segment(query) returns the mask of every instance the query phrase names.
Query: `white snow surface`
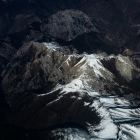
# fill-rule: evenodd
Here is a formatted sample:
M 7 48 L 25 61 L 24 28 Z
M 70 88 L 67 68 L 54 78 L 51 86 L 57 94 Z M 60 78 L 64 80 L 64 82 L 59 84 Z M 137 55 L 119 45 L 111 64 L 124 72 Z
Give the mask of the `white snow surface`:
M 57 47 L 58 49 L 59 47 L 53 43 L 42 43 L 49 49 L 55 51 Z
M 87 69 L 87 67 L 88 67 L 93 70 L 96 76 L 96 77 L 100 78 L 99 77 L 105 78 L 103 79 L 106 79 L 103 75 L 101 71 L 105 71 L 112 76 L 114 75 L 106 69 L 104 67 L 100 61 L 101 60 L 105 57 L 94 54 L 90 54 L 92 55 L 84 55 L 83 58 L 79 61 L 80 62 L 75 65 L 76 66 L 77 66 L 83 62 L 85 62 L 84 65 L 83 65 L 79 68 L 84 70 L 83 71 Z
M 104 106 L 101 106 L 101 102 L 97 100 L 95 101 L 94 102 L 90 107 L 93 108 L 95 108 L 97 112 L 98 112 L 101 117 L 102 115 L 102 118 L 100 123 L 97 127 L 96 125 L 94 129 L 93 127 L 94 132 L 93 130 L 93 135 L 94 135 L 102 139 L 116 139 L 117 137 L 118 130 L 117 126 L 113 123 L 113 120 L 112 120 L 108 111 Z M 97 132 L 96 131 L 96 130 L 101 130 Z

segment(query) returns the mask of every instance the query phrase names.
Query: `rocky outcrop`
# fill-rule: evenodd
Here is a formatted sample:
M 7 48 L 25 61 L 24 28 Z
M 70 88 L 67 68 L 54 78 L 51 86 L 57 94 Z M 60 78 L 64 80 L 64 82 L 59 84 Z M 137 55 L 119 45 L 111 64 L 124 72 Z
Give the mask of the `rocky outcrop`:
M 119 110 L 120 108 L 124 110 L 124 115 L 122 110 L 121 110 L 124 123 L 130 118 L 126 118 L 125 107 L 132 113 L 132 108 L 134 109 L 133 114 L 133 120 L 137 123 L 137 105 L 139 105 L 139 81 L 140 77 L 139 72 L 139 57 L 133 57 L 118 55 L 117 56 L 113 55 L 109 56 L 105 53 L 93 54 L 77 54 L 71 51 L 66 47 L 62 47 L 55 43 L 41 43 L 29 42 L 17 51 L 7 69 L 3 71 L 1 76 L 2 80 L 1 84 L 6 100 L 8 109 L 0 110 L 2 114 L 1 121 L 4 126 L 3 130 L 5 135 L 5 125 L 16 126 L 20 127 L 20 136 L 29 140 L 35 135 L 40 140 L 41 140 L 47 137 L 50 139 L 58 139 L 61 133 L 61 138 L 78 137 L 85 137 L 86 139 L 98 137 L 103 138 L 117 138 L 116 133 L 119 131 L 123 134 L 123 129 L 119 130 L 119 126 L 123 127 L 121 120 L 120 115 L 115 116 L 113 112 Z M 108 125 L 112 126 L 114 130 L 112 136 L 108 135 L 102 135 L 103 131 L 108 131 Z M 108 106 L 112 119 L 108 113 L 108 111 L 104 108 Z M 112 122 L 117 122 L 116 125 Z M 121 138 L 124 134 L 120 135 Z M 119 113 L 120 111 L 114 113 Z
M 0 117 L 0 129 L 2 129 L 0 136 L 2 139 L 6 139 L 6 134 L 20 132 L 19 136 L 12 139 L 37 139 L 41 140 L 46 139 L 78 139 L 82 138 L 87 139 L 139 139 L 139 127 L 140 81 L 140 60 L 139 56 L 140 52 L 139 45 L 139 4 L 138 0 L 112 0 L 108 1 L 102 0 L 82 0 L 78 1 L 74 0 L 61 1 L 47 0 L 27 0 L 23 1 L 19 0 L 6 1 L 0 0 L 0 32 L 5 35 L 0 35 L 0 71 L 1 75 L 0 80 L 1 87 L 0 92 Z M 112 53 L 118 55 L 107 55 Z
M 97 31 L 96 27 L 91 23 L 90 19 L 87 15 L 80 11 L 70 10 L 64 10 L 66 11 L 61 11 L 56 14 L 55 14 L 48 19 L 48 23 L 43 25 L 42 26 L 42 30 L 47 32 L 50 35 L 55 38 L 58 38 L 66 41 L 70 41 L 74 39 L 78 36 L 82 34 L 87 33 L 93 31 Z
M 13 34 L 21 32 L 25 35 L 20 42 L 25 42 L 22 40 L 31 41 L 48 41 L 53 40 L 57 38 L 62 39 L 65 41 L 72 40 L 79 35 L 93 31 L 98 31 L 98 36 L 100 40 L 104 42 L 108 47 L 103 50 L 108 52 L 111 48 L 112 53 L 123 53 L 124 49 L 129 49 L 133 52 L 139 53 L 139 7 L 138 9 L 140 3 L 137 1 L 129 0 L 129 2 L 125 0 L 121 1 L 112 0 L 110 1 L 99 0 L 101 1 L 93 0 L 89 0 L 88 2 L 83 0 L 77 1 L 60 1 L 56 2 L 51 0 L 47 2 L 43 0 L 39 1 L 33 0 L 32 1 L 26 0 L 23 3 L 21 0 L 17 1 L 13 0 L 14 1 L 1 1 L 1 8 L 0 24 L 1 30 L 0 28 L 1 33 L 13 35 Z M 96 37 L 94 33 L 92 37 L 90 33 L 90 35 L 83 39 L 92 40 L 90 39 Z M 36 30 L 34 25 L 38 25 L 39 22 L 41 25 L 42 29 L 40 32 L 40 27 Z M 88 45 L 91 47 L 93 42 L 89 42 Z M 93 50 L 89 49 L 89 52 L 96 50 L 93 47 Z M 62 20 L 59 19 L 61 16 Z M 83 44 L 85 41 L 83 40 Z M 18 46 L 21 47 L 22 45 Z
M 5 117 L 4 122 L 12 125 L 17 125 L 27 130 L 36 129 L 46 129 L 52 126 L 59 124 L 71 122 L 75 122 L 83 126 L 87 126 L 85 120 L 89 114 L 89 121 L 91 123 L 99 123 L 100 119 L 97 112 L 91 111 L 89 107 L 84 107 L 84 102 L 94 102 L 85 92 L 81 93 L 78 91 L 72 92 L 70 91 L 68 96 L 62 91 L 63 89 L 62 87 L 77 77 L 81 75 L 82 71 L 78 69 L 82 64 L 75 65 L 81 60 L 81 56 L 72 55 L 68 55 L 67 50 L 58 46 L 54 44 L 36 43 L 32 42 L 22 47 L 16 54 L 9 65 L 7 70 L 3 71 L 2 76 L 3 77 L 2 84 L 3 90 L 5 94 L 6 100 L 11 108 L 13 113 Z M 58 84 L 60 84 L 60 88 L 58 88 Z M 47 93 L 44 97 L 43 93 Z M 91 114 L 93 118 L 90 118 Z
M 70 50 L 64 48 L 54 44 L 50 43 L 36 43 L 33 42 L 26 44 L 20 49 L 17 52 L 13 58 L 7 69 L 3 71 L 1 76 L 3 77 L 2 81 L 2 85 L 3 91 L 8 95 L 10 102 L 11 105 L 13 101 L 14 105 L 17 98 L 13 99 L 13 94 L 19 96 L 25 92 L 36 92 L 34 93 L 43 92 L 49 92 L 57 83 L 63 84 L 67 84 L 72 80 L 78 77 L 83 73 L 87 72 L 87 74 L 91 76 L 96 78 L 96 73 L 90 67 L 86 65 L 88 59 L 94 59 L 92 57 L 90 58 L 82 56 L 83 55 L 76 56 L 76 54 L 70 55 Z M 113 56 L 108 60 L 108 56 L 101 60 L 106 69 L 102 66 L 99 70 L 103 78 L 99 79 L 97 84 L 95 80 L 91 80 L 88 84 L 93 85 L 98 90 L 105 90 L 104 82 L 108 82 L 110 85 L 118 81 L 113 80 L 117 78 L 120 83 L 123 84 L 129 83 L 134 79 L 139 79 L 140 75 L 139 74 L 139 67 L 138 69 L 139 64 L 137 62 L 137 67 L 134 63 L 129 57 L 126 57 L 119 55 L 117 57 Z M 78 68 L 85 67 L 85 69 L 81 70 Z M 101 89 L 100 84 L 104 84 Z M 122 83 L 121 78 L 125 81 Z M 111 73 L 107 72 L 108 69 Z M 115 76 L 111 75 L 112 72 Z M 100 62 L 98 62 L 101 66 Z M 106 79 L 105 81 L 102 79 Z M 137 61 L 139 60 L 134 60 Z
M 121 84 L 125 85 L 133 90 L 135 91 L 133 92 L 138 92 L 139 88 L 139 84 L 138 83 L 140 75 L 139 68 L 139 58 L 138 56 L 134 57 L 132 57 L 119 55 L 115 57 L 112 57 L 109 61 L 108 59 L 106 60 L 102 60 L 102 62 L 105 68 L 109 69 L 116 77 L 120 82 Z
M 80 58 L 77 59 L 76 57 L 72 56 L 69 58 L 70 57 L 63 54 L 68 52 L 62 48 L 58 48 L 53 46 L 53 43 L 47 46 L 51 48 L 47 48 L 46 44 L 41 43 L 37 43 L 31 42 L 33 43 L 26 44 L 18 51 L 12 60 L 12 61 L 9 65 L 7 70 L 3 71 L 2 76 L 3 77 L 4 75 L 3 83 L 2 87 L 7 94 L 12 94 L 14 93 L 21 94 L 24 92 L 39 90 L 45 88 L 49 90 L 49 86 L 51 88 L 57 84 L 57 83 L 62 82 L 67 83 L 69 80 L 68 74 L 72 66 L 79 61 Z M 67 60 L 69 64 L 69 60 L 71 64 L 68 65 L 64 63 Z M 58 49 L 57 52 L 53 50 Z M 12 85 L 16 85 L 13 87 Z

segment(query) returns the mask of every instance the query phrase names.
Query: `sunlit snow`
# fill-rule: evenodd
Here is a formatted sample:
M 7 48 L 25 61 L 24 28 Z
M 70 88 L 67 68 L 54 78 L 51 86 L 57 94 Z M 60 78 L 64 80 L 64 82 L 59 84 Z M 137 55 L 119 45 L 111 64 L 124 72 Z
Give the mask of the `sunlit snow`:
M 103 96 L 101 95 L 88 84 L 89 81 L 92 81 L 96 79 L 90 77 L 86 71 L 88 67 L 89 69 L 95 73 L 95 78 L 98 77 L 96 78 L 102 77 L 103 79 L 107 79 L 106 78 L 102 73 L 104 70 L 110 77 L 114 77 L 114 76 L 111 72 L 104 68 L 100 60 L 105 59 L 110 59 L 114 57 L 113 55 L 108 57 L 99 56 L 95 54 L 90 54 L 92 55 L 73 55 L 76 57 L 82 57 L 82 59 L 74 66 L 72 67 L 78 67 L 78 71 L 81 71 L 81 74 L 75 79 L 74 79 L 67 84 L 63 85 L 58 84 L 51 92 L 42 94 L 37 96 L 44 96 L 53 92 L 57 90 L 61 90 L 60 92 L 60 96 L 55 100 L 47 104 L 48 105 L 52 104 L 52 103 L 56 102 L 65 95 L 73 92 L 77 92 L 81 94 L 81 97 L 72 96 L 69 98 L 76 98 L 80 101 L 83 93 L 89 94 L 88 95 L 92 98 L 94 98 L 94 102 L 92 104 L 89 102 L 84 102 L 84 106 L 87 107 L 87 106 L 96 111 L 101 117 L 101 122 L 97 125 L 92 126 L 92 124 L 89 124 L 87 119 L 87 129 L 89 130 L 90 134 L 90 139 L 87 135 L 87 134 L 77 129 L 73 129 L 69 128 L 65 130 L 70 131 L 67 135 L 68 136 L 64 136 L 64 140 L 88 140 L 86 139 L 93 140 L 132 140 L 140 140 L 140 126 L 136 124 L 140 124 L 140 109 L 138 108 L 130 108 L 130 104 L 128 100 L 126 100 L 123 98 L 116 95 L 112 96 Z M 54 50 L 58 47 L 51 43 L 44 43 L 45 46 L 49 49 Z M 68 66 L 71 59 L 72 55 L 69 55 L 65 62 Z M 121 62 L 126 63 L 121 57 L 117 57 Z

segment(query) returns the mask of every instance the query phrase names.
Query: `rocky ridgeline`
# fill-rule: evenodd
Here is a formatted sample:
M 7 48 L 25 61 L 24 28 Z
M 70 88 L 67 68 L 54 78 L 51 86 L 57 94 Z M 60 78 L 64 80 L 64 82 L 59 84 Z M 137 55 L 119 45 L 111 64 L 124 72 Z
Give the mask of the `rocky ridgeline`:
M 131 140 L 129 139 L 139 140 L 140 116 L 140 110 L 139 106 L 140 102 L 140 55 L 139 8 L 140 4 L 139 0 L 77 0 L 58 1 L 54 0 L 8 0 L 6 1 L 0 0 L 0 68 L 1 75 L 0 80 L 1 87 L 0 90 L 0 139 L 8 139 L 6 134 L 14 139 L 23 140 L 37 140 L 52 139 L 56 140 L 61 139 L 72 140 L 79 139 L 96 140 L 106 139 Z
M 48 7 L 48 3 L 42 0 L 40 1 L 14 1 L 1 2 L 1 12 L 3 16 L 0 16 L 0 33 L 1 31 L 0 40 L 0 54 L 1 60 L 0 62 L 1 66 L 0 71 L 6 68 L 8 64 L 17 50 L 25 43 L 32 41 L 39 42 L 49 42 L 54 41 L 58 43 L 63 46 L 70 46 L 75 47 L 81 54 L 85 51 L 89 53 L 95 53 L 99 51 L 105 52 L 109 54 L 117 54 L 121 53 L 127 55 L 139 55 L 139 25 L 138 23 L 139 19 L 137 16 L 139 12 L 137 6 L 139 3 L 133 1 L 133 5 L 131 0 L 128 2 L 123 2 L 127 4 L 122 7 L 118 1 L 102 1 L 104 0 L 96 1 L 97 0 L 86 2 L 82 0 L 79 8 L 77 4 L 74 4 L 78 2 L 73 1 L 67 2 L 62 1 L 64 5 L 61 8 L 61 2 L 54 3 L 54 1 L 49 1 L 50 7 Z M 131 5 L 135 12 L 130 15 L 128 10 Z M 17 9 L 13 9 L 14 5 Z M 71 7 L 67 8 L 68 4 Z M 12 9 L 11 12 L 7 9 Z M 123 10 L 125 7 L 126 11 Z M 52 9 L 49 8 L 52 7 Z M 40 13 L 37 12 L 40 11 Z
M 120 96 L 130 97 L 134 100 L 129 101 L 131 106 L 135 106 L 139 104 L 139 81 L 140 77 L 139 62 L 139 57 L 133 57 L 118 55 L 117 56 L 113 55 L 108 56 L 104 53 L 96 54 L 82 54 L 80 55 L 70 51 L 68 48 L 62 47 L 55 43 L 41 43 L 29 42 L 17 51 L 7 69 L 3 71 L 1 75 L 2 79 L 1 85 L 7 102 L 11 109 L 11 111 L 6 112 L 4 118 L 1 123 L 6 124 L 15 125 L 27 130 L 40 130 L 48 129 L 44 137 L 48 136 L 52 129 L 59 128 L 61 124 L 67 124 L 66 126 L 73 122 L 80 125 L 80 130 L 82 126 L 89 134 L 91 127 L 86 124 L 88 123 L 96 126 L 98 125 L 102 125 L 102 119 L 110 122 L 107 116 L 102 116 L 102 113 L 98 110 L 103 109 L 102 104 L 100 105 L 97 99 L 101 96 L 111 95 L 120 97 L 114 99 L 115 102 L 119 104 L 125 100 L 125 98 Z M 111 122 L 115 130 L 114 135 L 116 137 L 117 127 Z M 103 132 L 99 130 L 99 135 Z M 65 129 L 63 134 L 65 135 Z
M 44 32 L 45 31 L 52 36 L 52 37 L 61 39 L 66 41 L 70 41 L 74 39 L 78 36 L 92 31 L 96 32 L 98 31 L 96 27 L 92 24 L 91 20 L 87 15 L 80 11 L 72 10 L 66 10 L 64 11 L 60 11 L 57 13 L 53 15 L 48 19 L 48 23 L 46 24 L 44 23 L 41 28 Z
M 134 58 L 126 56 L 119 55 L 103 56 L 107 54 L 102 53 L 98 55 L 94 53 L 95 59 L 99 59 L 99 62 L 92 62 L 95 66 L 97 63 L 99 68 L 95 68 L 101 73 L 99 77 L 96 76 L 96 73 L 93 66 L 92 70 L 88 64 L 90 59 L 85 57 L 90 55 L 86 54 L 80 55 L 72 53 L 68 48 L 61 47 L 55 43 L 38 43 L 32 42 L 26 44 L 20 49 L 17 51 L 7 69 L 2 72 L 2 76 L 3 78 L 2 82 L 2 86 L 6 94 L 16 94 L 31 91 L 47 88 L 48 85 L 54 85 L 54 86 L 58 83 L 62 84 L 66 84 L 77 78 L 80 74 L 85 73 L 90 76 L 97 79 L 101 82 L 102 81 L 109 82 L 110 85 L 116 82 L 117 85 L 122 84 L 126 85 L 131 83 L 131 82 L 139 80 L 140 75 L 139 72 L 139 58 Z M 99 89 L 101 88 L 99 83 L 98 88 Z M 140 87 L 136 83 L 137 88 Z M 96 85 L 91 83 L 91 85 Z M 91 57 L 91 61 L 93 58 Z

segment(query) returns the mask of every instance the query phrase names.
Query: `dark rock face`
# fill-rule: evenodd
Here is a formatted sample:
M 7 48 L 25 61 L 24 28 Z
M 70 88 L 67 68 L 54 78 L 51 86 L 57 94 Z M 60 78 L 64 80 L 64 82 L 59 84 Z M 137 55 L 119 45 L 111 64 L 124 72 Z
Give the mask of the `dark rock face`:
M 97 30 L 91 22 L 89 17 L 80 11 L 68 10 L 64 11 L 62 11 L 52 16 L 48 19 L 48 21 L 47 25 L 42 25 L 42 29 L 44 32 L 44 29 L 47 33 L 55 38 L 58 38 L 66 41 L 70 41 L 74 39 L 79 35 L 93 31 L 97 31 Z
M 4 76 L 5 77 L 3 80 L 4 85 L 2 86 L 5 92 L 9 94 L 10 93 L 22 93 L 26 91 L 32 91 L 37 90 L 43 88 L 47 85 L 51 84 L 52 83 L 53 85 L 57 84 L 60 80 L 64 81 L 66 84 L 69 80 L 69 77 L 67 76 L 72 66 L 76 64 L 80 59 L 81 58 L 72 57 L 72 60 L 69 66 L 66 66 L 65 64 L 61 64 L 68 59 L 68 56 L 63 55 L 68 53 L 66 49 L 64 48 L 53 48 L 57 50 L 57 51 L 52 50 L 48 48 L 42 43 L 38 43 L 30 42 L 32 43 L 25 44 L 22 48 L 17 51 L 11 62 L 6 70 L 2 72 L 2 77 Z M 12 89 L 10 88 L 12 84 L 16 85 Z M 50 47 L 55 46 L 55 44 L 50 44 Z M 60 69 L 60 71 L 57 70 Z
M 38 1 L 34 0 L 30 1 L 26 0 L 24 2 L 20 0 L 16 1 L 12 0 L 14 1 L 9 1 L 5 2 L 1 1 L 1 12 L 0 21 L 1 33 L 12 34 L 26 30 L 29 32 L 26 35 L 26 40 L 46 40 L 54 38 L 54 37 L 63 39 L 65 41 L 74 39 L 75 37 L 84 33 L 90 32 L 94 30 L 94 31 L 98 29 L 98 33 L 102 33 L 100 37 L 104 43 L 108 44 L 108 46 L 112 46 L 116 53 L 120 52 L 122 53 L 125 49 L 129 49 L 137 53 L 139 52 L 139 8 L 140 2 L 132 0 L 126 1 L 128 0 L 119 1 L 113 0 L 109 1 L 99 0 L 92 0 L 84 1 L 86 0 L 74 1 L 75 0 L 69 1 L 62 1 L 64 0 L 59 1 L 51 0 L 46 2 L 45 0 Z M 38 22 L 42 22 L 45 18 L 48 22 L 43 22 L 42 29 L 46 29 L 44 30 L 33 30 L 35 29 L 27 30 L 30 24 Z M 84 13 L 82 16 L 81 12 L 77 13 L 70 9 L 74 9 L 80 11 Z M 47 29 L 45 36 L 43 36 L 44 32 Z M 70 10 L 64 11 L 69 8 Z M 62 20 L 59 20 L 61 16 Z M 60 12 L 62 10 L 65 12 Z

